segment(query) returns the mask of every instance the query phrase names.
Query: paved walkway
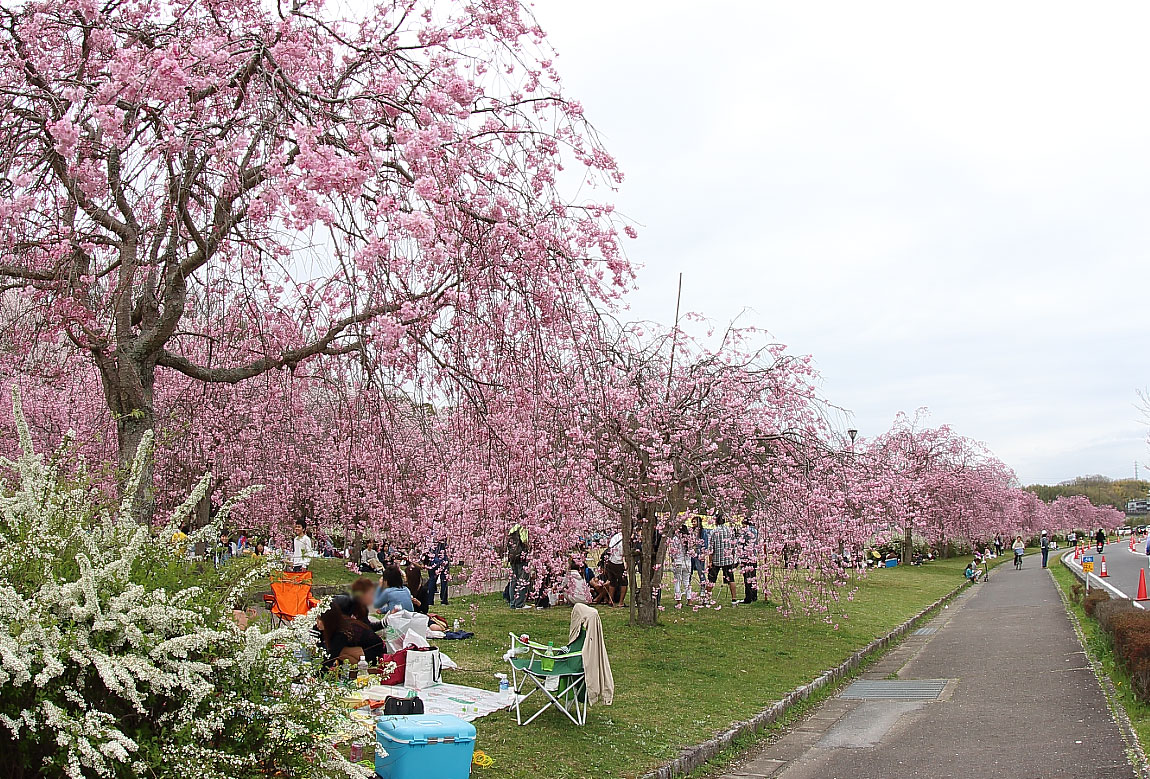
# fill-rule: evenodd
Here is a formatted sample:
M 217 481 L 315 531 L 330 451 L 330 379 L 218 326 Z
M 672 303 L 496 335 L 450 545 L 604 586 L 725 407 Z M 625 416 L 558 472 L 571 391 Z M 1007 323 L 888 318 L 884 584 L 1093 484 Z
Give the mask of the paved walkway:
M 1034 564 L 1016 572 L 1009 564 L 996 568 L 988 582 L 971 587 L 926 627 L 937 629 L 910 638 L 864 674 L 864 679 L 950 679 L 937 701 L 850 700 L 840 696 L 828 700 L 797 728 L 723 775 L 723 779 L 773 777 L 784 779 L 879 779 L 885 777 L 920 777 L 968 779 L 1015 777 L 1127 778 L 1137 776 L 1125 757 L 1124 740 L 1088 663 L 1049 574 Z

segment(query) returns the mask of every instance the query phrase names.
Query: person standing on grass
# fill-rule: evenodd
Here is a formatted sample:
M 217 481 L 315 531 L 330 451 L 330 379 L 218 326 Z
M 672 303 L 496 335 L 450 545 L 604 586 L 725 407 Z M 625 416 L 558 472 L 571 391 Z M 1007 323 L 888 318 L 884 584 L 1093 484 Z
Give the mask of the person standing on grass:
M 691 530 L 692 558 L 692 573 L 698 576 L 700 593 L 705 592 L 706 558 L 710 531 L 703 526 L 702 516 L 696 515 L 693 519 L 693 525 Z
M 292 571 L 303 571 L 307 569 L 314 554 L 312 541 L 307 532 L 307 525 L 305 520 L 301 519 L 295 522 L 294 527 L 293 549 L 290 561 L 290 567 Z
M 693 564 L 691 531 L 687 524 L 682 524 L 669 543 L 669 553 L 674 581 L 674 597 L 676 604 L 676 608 L 680 608 L 691 600 L 691 579 Z
M 627 587 L 626 568 L 624 564 L 623 535 L 621 531 L 614 534 L 609 540 L 606 555 L 605 571 L 608 579 L 608 585 L 611 595 L 611 606 L 622 606 L 626 597 Z
M 1042 568 L 1047 568 L 1050 541 L 1047 530 L 1044 529 L 1041 534 L 1040 541 L 1040 546 L 1042 558 Z
M 735 551 L 735 545 L 732 530 L 726 525 L 726 521 L 722 513 L 717 513 L 715 521 L 716 525 L 715 529 L 711 531 L 708 548 L 710 559 L 708 578 L 711 585 L 716 585 L 720 570 L 723 575 L 723 582 L 728 585 L 730 593 L 732 606 L 738 606 L 738 601 L 735 594 L 735 578 L 734 569 L 737 561 Z
M 448 557 L 446 541 L 438 540 L 426 561 L 426 566 L 428 573 L 428 605 L 434 605 L 437 588 L 439 590 L 441 605 L 448 606 L 448 577 L 450 565 Z
M 744 577 L 744 596 L 743 603 L 749 604 L 758 600 L 757 583 L 757 567 L 759 540 L 758 528 L 750 522 L 744 522 L 739 533 L 739 565 Z

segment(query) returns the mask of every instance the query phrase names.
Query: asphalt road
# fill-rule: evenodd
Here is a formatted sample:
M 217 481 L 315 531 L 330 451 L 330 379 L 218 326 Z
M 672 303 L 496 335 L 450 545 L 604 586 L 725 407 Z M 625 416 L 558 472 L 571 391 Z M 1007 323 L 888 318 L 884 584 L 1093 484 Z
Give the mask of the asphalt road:
M 1135 542 L 1135 553 L 1129 552 L 1129 538 L 1105 544 L 1103 553 L 1106 557 L 1108 575 L 1105 582 L 1131 598 L 1136 597 L 1140 570 L 1147 566 L 1147 558 L 1144 553 L 1145 540 Z M 1095 547 L 1091 544 L 1090 553 L 1095 555 L 1095 575 L 1099 572 L 1101 559 L 1094 552 Z M 1148 586 L 1150 586 L 1150 570 L 1147 570 Z M 1052 565 L 1057 559 L 1052 555 L 1050 559 Z M 1095 585 L 1096 580 L 1092 579 L 1091 587 Z M 1028 556 L 1027 563 L 1031 562 Z

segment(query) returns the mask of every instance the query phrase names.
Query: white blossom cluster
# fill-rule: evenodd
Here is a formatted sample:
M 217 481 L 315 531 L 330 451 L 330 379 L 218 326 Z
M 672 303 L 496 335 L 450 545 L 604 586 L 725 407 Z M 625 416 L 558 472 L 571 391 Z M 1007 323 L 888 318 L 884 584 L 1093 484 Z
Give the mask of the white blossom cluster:
M 185 586 L 169 590 L 164 581 L 186 581 L 189 562 L 172 540 L 172 532 L 208 489 L 206 477 L 158 535 L 132 519 L 140 478 L 151 447 L 150 437 L 141 446 L 118 511 L 103 506 L 99 491 L 89 487 L 81 465 L 64 473 L 62 452 L 48 459 L 35 454 L 17 395 L 15 414 L 22 454 L 16 461 L 0 461 L 13 480 L 0 488 L 0 742 L 19 744 L 19 759 L 38 761 L 43 776 L 89 777 L 160 776 L 236 777 L 295 767 L 295 776 L 335 777 L 371 775 L 339 757 L 328 737 L 348 726 L 336 688 L 319 678 L 293 685 L 310 670 L 293 650 L 305 643 L 314 620 L 296 619 L 290 627 L 266 632 L 253 625 L 241 631 L 228 617 L 235 597 L 268 570 L 258 566 L 224 588 Z M 222 507 L 215 524 L 196 533 L 208 539 L 225 520 L 231 504 Z M 183 566 L 184 579 L 169 574 Z

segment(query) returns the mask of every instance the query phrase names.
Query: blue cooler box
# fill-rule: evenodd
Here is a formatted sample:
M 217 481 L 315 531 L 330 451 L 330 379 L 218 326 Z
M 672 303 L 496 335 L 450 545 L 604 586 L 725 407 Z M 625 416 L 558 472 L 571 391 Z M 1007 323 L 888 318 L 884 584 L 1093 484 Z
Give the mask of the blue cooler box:
M 376 729 L 377 751 L 375 761 L 376 773 L 384 779 L 467 779 L 470 775 L 476 735 L 476 729 L 472 724 L 452 715 L 436 715 L 385 716 L 379 720 Z

